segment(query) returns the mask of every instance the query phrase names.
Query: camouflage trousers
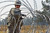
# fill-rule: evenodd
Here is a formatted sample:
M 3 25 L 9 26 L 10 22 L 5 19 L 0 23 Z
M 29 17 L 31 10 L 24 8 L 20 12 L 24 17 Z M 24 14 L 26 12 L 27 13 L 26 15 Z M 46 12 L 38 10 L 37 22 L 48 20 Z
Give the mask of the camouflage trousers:
M 16 18 L 14 20 L 14 17 L 13 19 L 11 15 L 8 19 L 8 23 L 7 23 L 9 31 L 9 33 L 13 33 L 13 30 L 14 32 L 14 33 L 19 33 L 20 32 L 19 28 L 19 26 L 21 30 L 21 25 L 22 27 L 23 23 L 24 22 L 20 23 L 22 19 L 23 18 L 17 15 L 13 16 Z M 14 31 L 14 26 L 17 24 L 16 28 L 15 31 Z M 19 21 L 17 20 L 19 19 Z M 19 18 L 19 17 L 20 17 L 21 18 Z M 18 22 L 19 23 L 17 23 L 17 22 Z
M 9 29 L 9 33 L 13 33 L 13 32 L 14 27 L 10 26 L 7 28 Z M 15 33 L 19 33 L 20 32 L 19 27 L 16 27 L 15 31 L 14 32 Z
M 9 32 L 9 33 L 13 33 L 14 25 L 17 24 L 16 28 L 14 32 L 15 33 L 19 33 L 20 32 L 19 27 L 19 25 L 21 30 L 21 26 L 23 25 L 23 21 L 21 24 L 20 26 L 20 20 L 18 23 L 18 24 L 13 21 L 9 22 L 11 23 L 7 23 L 11 25 L 8 26 Z

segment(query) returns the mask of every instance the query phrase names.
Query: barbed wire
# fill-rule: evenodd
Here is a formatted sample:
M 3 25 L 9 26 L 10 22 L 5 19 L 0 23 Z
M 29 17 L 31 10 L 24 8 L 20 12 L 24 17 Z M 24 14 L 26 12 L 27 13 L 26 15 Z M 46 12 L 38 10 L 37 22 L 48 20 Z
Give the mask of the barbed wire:
M 2 6 L 1 8 L 3 8 L 1 11 L 2 13 L 3 9 L 8 6 L 13 5 L 12 4 L 4 6 L 4 8 Z M 30 11 L 32 10 L 31 9 L 27 7 Z M 6 13 L 8 12 L 6 12 L 1 15 L 4 15 Z M 29 14 L 28 12 L 27 16 Z M 14 30 L 13 33 L 15 30 L 14 28 Z M 23 5 L 24 5 L 24 4 L 23 3 Z M 26 6 L 26 5 L 25 4 L 25 6 Z M 33 12 L 31 12 L 31 13 L 32 13 Z M 32 28 L 32 25 L 31 26 Z M 16 29 L 16 26 L 15 27 Z M 30 29 L 31 29 L 31 28 L 30 27 Z M 29 31 L 30 31 L 30 30 L 29 29 Z
M 14 1 L 1 1 L 0 3 L 9 2 L 16 2 Z
M 24 2 L 24 1 L 22 0 L 24 3 L 22 3 L 30 11 L 30 13 L 28 13 L 24 19 L 27 18 L 27 15 L 29 15 L 31 13 L 33 17 L 35 17 L 34 13 L 31 12 L 35 10 L 31 7 L 30 3 L 26 0 L 27 1 L 27 3 Z M 33 26 L 34 25 L 34 20 L 32 19 L 32 22 L 30 26 L 31 26 L 30 28 L 29 31 L 27 31 L 27 33 L 30 33 L 30 30 L 32 29 L 32 31 L 35 29 L 32 29 Z M 9 5 L 7 5 L 0 8 L 1 9 L 2 8 L 2 10 L 0 11 L 0 13 L 3 11 L 4 8 L 6 8 L 7 6 L 10 6 L 15 4 L 9 4 Z M 14 2 L 14 1 L 2 1 L 2 2 L 0 2 L 0 3 L 4 3 L 4 2 Z M 3 16 L 3 15 L 8 15 L 8 14 L 6 14 L 7 12 L 4 13 L 2 14 L 0 16 Z M 15 25 L 14 29 L 15 28 L 13 32 L 15 31 L 17 25 Z M 22 23 L 23 20 L 22 19 L 20 23 Z M 15 22 L 16 22 L 16 19 L 13 17 L 15 19 Z M 28 2 L 29 6 L 27 5 Z M 20 27 L 19 27 L 19 30 L 20 30 Z M 18 19 L 18 21 L 20 20 Z M 21 24 L 19 25 L 20 26 Z M 17 23 L 17 24 L 19 24 Z M 25 3 L 25 4 L 24 3 Z M 30 6 L 30 7 L 29 6 Z M 9 11 L 8 11 L 9 12 Z M 2 19 L 2 18 L 1 18 Z M 33 32 L 32 32 L 33 33 Z

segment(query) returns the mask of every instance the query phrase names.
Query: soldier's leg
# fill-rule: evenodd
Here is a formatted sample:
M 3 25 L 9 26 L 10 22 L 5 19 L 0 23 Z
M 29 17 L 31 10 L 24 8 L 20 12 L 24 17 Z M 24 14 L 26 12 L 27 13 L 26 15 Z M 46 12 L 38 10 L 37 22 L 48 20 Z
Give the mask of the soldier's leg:
M 9 33 L 13 33 L 14 26 L 14 22 L 8 23 L 9 27 L 8 25 Z
M 20 30 L 23 24 L 23 21 L 19 27 L 19 23 L 17 26 L 14 33 L 20 33 Z
M 17 25 L 14 33 L 19 33 L 20 32 L 19 27 L 20 23 L 19 21 Z
M 9 33 L 13 33 L 13 28 L 14 27 L 10 26 L 7 28 L 9 29 Z
M 15 32 L 13 33 L 20 33 L 19 27 L 16 27 Z

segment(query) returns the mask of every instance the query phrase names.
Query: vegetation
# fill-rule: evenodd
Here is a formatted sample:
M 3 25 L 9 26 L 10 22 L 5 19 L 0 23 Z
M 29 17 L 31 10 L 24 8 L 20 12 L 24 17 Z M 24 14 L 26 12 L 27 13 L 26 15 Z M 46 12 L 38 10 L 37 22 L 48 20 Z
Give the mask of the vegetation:
M 27 33 L 30 29 L 30 33 L 31 33 L 33 28 L 35 27 L 33 25 L 31 31 L 30 28 L 32 26 L 28 25 L 24 25 L 26 26 L 22 26 L 21 33 L 25 33 L 23 32 Z M 38 33 L 40 29 L 40 32 L 46 33 L 46 27 L 41 29 L 41 27 L 39 26 L 37 26 L 35 32 Z M 4 33 L 8 33 L 7 32 L 7 25 L 5 29 L 6 31 L 3 31 L 4 29 L 3 25 L 1 29 L 2 29 L 0 32 L 1 33 L 6 32 Z M 43 27 L 44 27 L 44 26 L 43 25 Z

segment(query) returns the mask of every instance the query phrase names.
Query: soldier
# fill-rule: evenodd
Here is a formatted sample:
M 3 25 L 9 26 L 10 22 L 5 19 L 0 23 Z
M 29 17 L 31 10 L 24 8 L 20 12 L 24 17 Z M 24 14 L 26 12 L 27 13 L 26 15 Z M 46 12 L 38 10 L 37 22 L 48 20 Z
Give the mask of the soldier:
M 11 9 L 9 14 L 8 17 L 8 21 L 7 26 L 8 24 L 9 33 L 13 33 L 13 31 L 16 23 L 17 25 L 14 33 L 19 33 L 20 32 L 19 27 L 20 26 L 20 29 L 23 24 L 23 23 L 22 21 L 21 26 L 20 23 L 23 18 L 21 17 L 23 16 L 27 16 L 23 14 L 21 14 L 20 5 L 21 7 L 21 2 L 20 1 L 16 1 L 15 4 L 15 8 L 13 8 Z M 18 20 L 19 20 L 19 21 L 18 22 Z

